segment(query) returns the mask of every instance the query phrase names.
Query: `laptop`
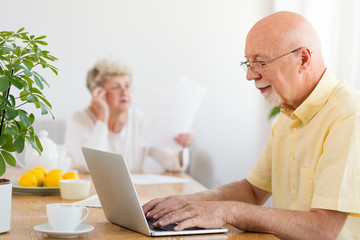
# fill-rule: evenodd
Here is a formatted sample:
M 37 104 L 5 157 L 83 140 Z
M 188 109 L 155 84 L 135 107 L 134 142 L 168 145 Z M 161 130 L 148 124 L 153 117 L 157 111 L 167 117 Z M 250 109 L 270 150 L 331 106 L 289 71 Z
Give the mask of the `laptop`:
M 168 228 L 156 228 L 152 227 L 152 222 L 148 223 L 143 211 L 128 169 L 125 160 L 122 155 L 96 150 L 82 147 L 82 151 L 84 156 L 91 176 L 105 215 L 108 221 L 148 236 L 161 236 L 182 235 L 199 234 L 222 233 L 228 232 L 228 228 L 209 229 L 195 228 L 191 228 L 180 231 L 174 231 L 173 228 L 176 225 L 170 226 L 165 226 Z

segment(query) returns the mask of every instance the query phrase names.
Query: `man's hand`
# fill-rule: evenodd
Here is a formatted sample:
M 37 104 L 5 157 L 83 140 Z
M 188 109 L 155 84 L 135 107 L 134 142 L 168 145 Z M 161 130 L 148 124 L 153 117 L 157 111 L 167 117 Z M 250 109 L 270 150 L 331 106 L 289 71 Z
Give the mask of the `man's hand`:
M 89 108 L 90 110 L 94 115 L 96 119 L 102 121 L 106 123 L 108 122 L 109 114 L 109 109 L 108 105 L 106 101 L 106 91 L 104 88 L 100 87 L 96 87 L 92 92 L 92 99 L 91 104 Z
M 222 227 L 226 223 L 225 218 L 225 210 L 223 202 L 207 201 L 192 201 L 188 194 L 188 196 L 175 196 L 154 200 L 149 202 L 143 206 L 143 210 L 147 218 L 152 218 L 158 221 L 154 223 L 154 227 L 160 227 L 175 223 L 180 223 L 173 230 L 178 231 L 191 227 L 212 228 Z
M 193 144 L 194 140 L 194 137 L 192 133 L 182 133 L 178 134 L 175 138 L 175 141 L 184 148 L 189 147 Z

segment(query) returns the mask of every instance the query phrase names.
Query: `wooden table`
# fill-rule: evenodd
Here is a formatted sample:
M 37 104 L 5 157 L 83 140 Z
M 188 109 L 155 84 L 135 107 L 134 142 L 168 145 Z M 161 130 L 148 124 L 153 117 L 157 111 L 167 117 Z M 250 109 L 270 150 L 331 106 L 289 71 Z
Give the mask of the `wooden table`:
M 48 222 L 46 214 L 46 204 L 50 203 L 71 202 L 75 201 L 64 200 L 59 196 L 38 196 L 17 194 L 13 193 L 12 197 L 11 230 L 7 233 L 0 234 L 0 239 L 11 239 L 15 240 L 24 239 L 56 239 L 48 237 L 44 234 L 33 229 L 34 226 Z M 102 208 L 89 208 L 89 216 L 85 219 L 84 224 L 90 224 L 94 226 L 94 230 L 79 236 L 77 239 L 150 239 L 155 240 L 159 239 L 172 240 L 178 240 L 176 239 L 187 240 L 191 239 L 206 240 L 229 239 L 234 240 L 251 239 L 268 240 L 279 239 L 273 235 L 269 234 L 249 233 L 243 232 L 231 226 L 225 226 L 229 228 L 229 233 L 225 234 L 197 235 L 173 237 L 149 237 L 114 224 L 107 221 L 103 213 Z M 178 184 L 146 185 L 136 185 L 136 189 L 140 198 L 148 198 L 161 197 L 176 194 L 185 194 L 205 190 L 206 188 L 185 174 L 178 173 L 169 175 L 188 178 L 189 182 Z M 24 171 L 20 169 L 12 169 L 7 171 L 3 177 L 10 179 L 17 179 Z M 97 194 L 92 183 L 90 195 Z M 86 179 L 91 179 L 88 174 L 81 174 L 80 177 Z

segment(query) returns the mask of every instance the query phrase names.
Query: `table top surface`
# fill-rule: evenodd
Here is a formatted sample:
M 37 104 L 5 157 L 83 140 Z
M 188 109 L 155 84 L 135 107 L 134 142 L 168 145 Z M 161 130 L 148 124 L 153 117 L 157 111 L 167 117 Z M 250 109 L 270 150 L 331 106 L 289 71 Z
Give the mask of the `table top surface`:
M 0 239 L 55 239 L 33 229 L 37 225 L 48 223 L 46 212 L 46 204 L 51 203 L 71 203 L 79 200 L 63 200 L 60 195 L 52 196 L 46 196 L 28 195 L 13 193 L 12 198 L 11 227 L 9 232 L 0 234 Z M 89 216 L 84 220 L 83 224 L 89 224 L 94 226 L 94 230 L 80 235 L 75 239 L 154 239 L 168 239 L 174 240 L 179 239 L 183 240 L 192 239 L 210 239 L 208 240 L 227 239 L 235 240 L 242 239 L 255 239 L 270 240 L 278 238 L 270 234 L 250 233 L 242 231 L 227 224 L 229 232 L 225 234 L 193 235 L 185 236 L 157 237 L 149 237 L 109 222 L 106 218 L 101 208 L 89 208 Z M 187 194 L 205 190 L 205 187 L 187 175 L 182 173 L 160 173 L 167 175 L 186 178 L 190 180 L 184 183 L 149 185 L 135 185 L 138 194 L 140 199 L 146 199 L 177 194 Z M 15 168 L 7 171 L 3 177 L 13 180 L 18 178 L 25 170 Z M 80 178 L 85 179 L 91 179 L 90 174 L 80 174 Z M 92 183 L 91 184 L 90 196 L 97 193 Z

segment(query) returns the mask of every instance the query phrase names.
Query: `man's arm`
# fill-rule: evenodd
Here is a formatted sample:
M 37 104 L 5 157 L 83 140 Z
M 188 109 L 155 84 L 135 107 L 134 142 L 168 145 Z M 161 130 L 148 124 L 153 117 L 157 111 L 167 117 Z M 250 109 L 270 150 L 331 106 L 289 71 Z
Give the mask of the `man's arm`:
M 231 183 L 212 190 L 209 190 L 189 195 L 184 195 L 188 200 L 205 201 L 239 201 L 253 204 L 260 205 L 264 204 L 271 195 L 271 193 L 265 191 L 252 185 L 247 179 L 243 179 L 243 180 Z
M 244 179 L 244 180 L 226 185 L 217 189 L 190 195 L 180 196 L 175 196 L 162 199 L 156 199 L 143 206 L 144 211 L 148 218 L 154 218 L 158 220 L 154 225 L 155 227 L 164 226 L 176 222 L 180 222 L 175 231 L 194 226 L 209 228 L 221 227 L 225 224 L 230 224 L 246 231 L 253 231 L 258 232 L 271 233 L 283 239 L 336 239 L 344 224 L 347 216 L 347 213 L 321 209 L 312 209 L 306 212 L 264 208 L 255 204 L 263 204 L 271 194 L 258 188 L 257 188 Z
M 271 195 L 271 193 L 265 191 L 251 184 L 247 179 L 243 179 L 243 180 L 225 185 L 214 190 L 210 190 L 209 199 L 213 201 L 239 201 L 257 205 L 263 205 L 266 201 Z
M 239 201 L 253 204 L 262 205 L 269 198 L 271 194 L 265 191 L 258 188 L 251 184 L 245 179 L 225 185 L 213 190 L 209 190 L 197 193 L 187 195 L 177 196 L 172 196 L 164 198 L 155 199 L 147 203 L 143 206 L 143 210 L 145 214 L 148 218 L 152 218 L 162 210 L 158 210 L 160 205 L 162 209 L 168 209 L 169 212 L 174 210 L 174 208 L 181 208 L 180 202 L 197 201 Z M 166 212 L 162 212 L 163 214 Z
M 225 209 L 224 215 L 229 216 L 225 222 L 246 231 L 271 233 L 282 239 L 314 239 L 318 240 L 323 239 L 336 239 L 340 232 L 347 218 L 347 213 L 322 209 L 310 209 L 310 211 L 298 211 L 274 209 L 261 207 L 243 203 L 224 203 L 228 205 Z M 184 226 L 181 227 L 187 228 L 184 221 Z

